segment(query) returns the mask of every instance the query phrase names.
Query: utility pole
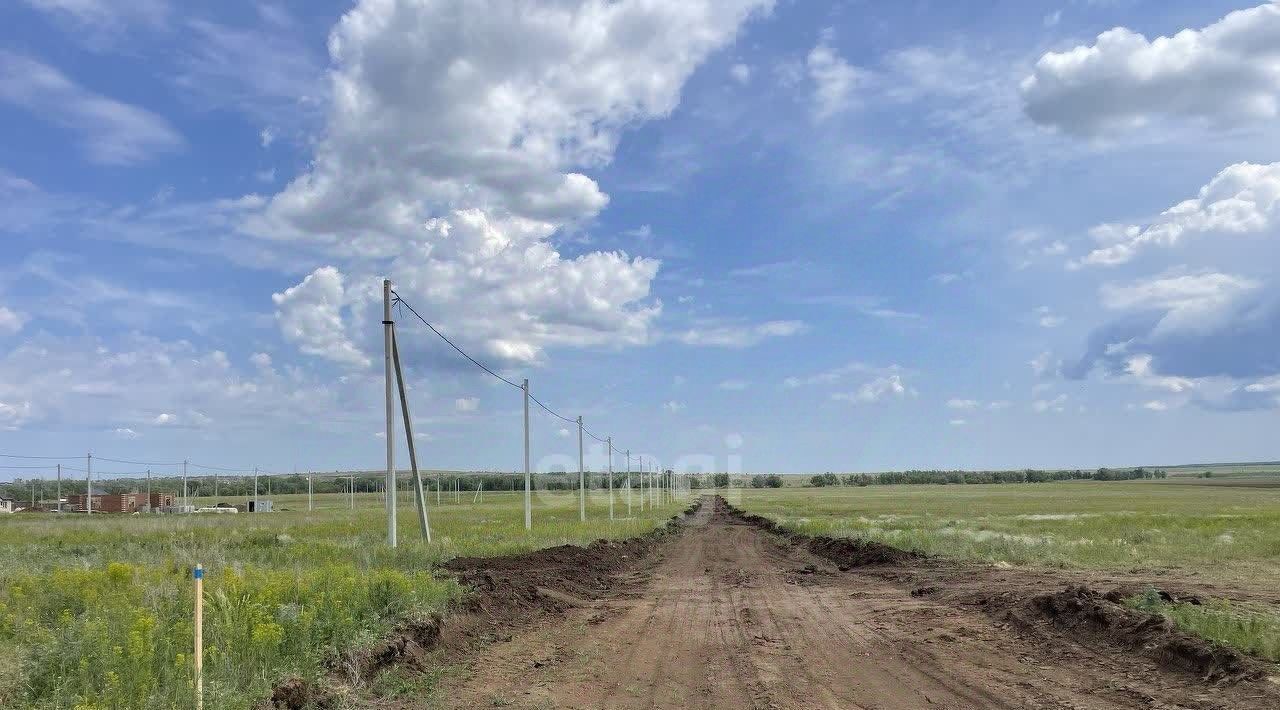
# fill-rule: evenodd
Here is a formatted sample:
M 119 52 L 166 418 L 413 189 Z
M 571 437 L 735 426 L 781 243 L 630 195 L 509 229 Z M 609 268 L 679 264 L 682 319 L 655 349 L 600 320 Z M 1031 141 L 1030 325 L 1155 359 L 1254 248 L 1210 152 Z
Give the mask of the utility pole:
M 645 471 L 643 459 L 643 455 L 639 455 L 638 460 L 638 472 L 640 475 L 639 483 L 640 489 L 640 508 L 642 512 L 644 511 L 646 506 Z
M 350 493 L 350 508 L 354 511 L 355 505 L 355 481 L 353 473 L 350 477 L 349 491 Z
M 431 543 L 431 535 L 426 500 L 416 454 L 416 447 L 412 425 L 412 417 L 409 409 L 401 361 L 398 349 L 398 340 L 392 325 L 392 348 L 393 362 L 397 383 L 413 479 L 413 489 L 415 505 L 418 515 L 420 530 L 426 542 Z
M 187 467 L 188 463 L 186 459 L 184 459 L 183 466 L 183 474 L 182 478 L 183 482 L 183 506 L 190 506 L 188 484 L 188 474 Z
M 308 511 L 313 512 L 313 482 L 314 472 L 309 471 L 308 476 Z
M 530 459 L 529 403 L 529 382 L 527 378 L 522 383 L 523 399 L 524 444 L 525 505 L 524 509 L 526 530 L 531 530 L 532 525 L 531 508 L 531 495 L 532 487 L 531 482 Z
M 85 500 L 86 510 L 86 514 L 92 514 L 92 453 L 87 454 L 86 477 L 86 495 Z
M 151 501 L 151 471 L 149 467 L 146 472 L 147 478 L 147 482 L 146 486 L 147 494 L 147 501 L 148 511 L 154 513 Z
M 609 517 L 611 521 L 614 519 L 614 504 L 612 456 L 612 437 L 607 437 L 608 463 L 608 485 L 609 507 Z
M 389 279 L 383 279 L 384 362 L 385 408 L 386 478 L 388 491 L 386 500 L 387 520 L 387 541 L 389 546 L 393 548 L 397 547 L 396 506 L 394 487 L 395 479 L 393 426 L 394 416 L 392 383 L 393 377 L 393 328 L 394 322 L 391 317 L 391 283 Z
M 585 523 L 586 519 L 585 500 L 586 502 L 586 489 L 584 465 L 583 440 L 583 420 L 582 416 L 577 416 L 578 434 L 579 454 L 580 498 L 580 521 Z
M 60 514 L 62 511 L 62 497 L 61 493 L 62 471 L 62 464 L 58 463 L 57 466 L 57 483 L 56 487 L 57 503 L 57 510 Z
M 256 513 L 260 512 L 260 509 L 258 497 L 258 482 L 259 470 L 256 465 L 254 469 L 253 486 L 253 504 L 254 512 Z
M 627 506 L 628 518 L 632 517 L 632 492 L 631 473 L 630 460 L 631 456 L 629 448 L 626 452 L 626 477 L 627 499 Z

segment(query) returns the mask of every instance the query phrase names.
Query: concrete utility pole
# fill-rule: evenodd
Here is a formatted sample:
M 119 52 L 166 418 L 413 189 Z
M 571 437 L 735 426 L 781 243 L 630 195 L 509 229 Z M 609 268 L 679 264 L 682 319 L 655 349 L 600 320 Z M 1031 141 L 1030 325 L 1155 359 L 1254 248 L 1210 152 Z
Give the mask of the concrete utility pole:
M 586 500 L 586 489 L 584 465 L 583 440 L 583 420 L 582 416 L 577 416 L 578 434 L 579 456 L 580 494 L 580 521 L 585 522 L 586 518 L 585 502 Z
M 188 462 L 184 458 L 182 479 L 183 483 L 183 505 L 186 506 L 190 505 L 188 482 L 188 469 L 187 471 Z
M 638 455 L 638 472 L 640 475 L 639 483 L 640 489 L 640 508 L 643 513 L 646 507 L 645 471 L 643 459 L 643 455 Z
M 350 478 L 349 490 L 350 496 L 350 508 L 354 511 L 355 505 L 355 482 L 354 475 L 351 475 Z
M 651 465 L 651 494 L 653 497 L 653 503 L 656 506 L 661 504 L 659 488 L 660 484 L 660 481 L 658 473 L 659 469 L 657 462 L 653 462 Z
M 147 494 L 147 500 L 148 512 L 156 512 L 152 509 L 151 498 L 151 471 L 149 467 L 146 472 L 147 478 L 147 482 L 146 486 Z
M 400 355 L 398 349 L 398 341 L 393 327 L 392 345 L 393 361 L 411 466 L 414 499 L 421 532 L 426 542 L 431 543 L 431 535 L 426 500 L 416 454 L 416 445 L 413 432 L 412 417 L 409 409 Z
M 397 538 L 396 515 L 393 425 L 394 416 L 392 383 L 393 375 L 393 321 L 391 317 L 391 283 L 389 279 L 383 279 L 384 366 L 385 386 L 385 426 L 387 499 L 386 497 L 387 520 L 387 537 L 388 545 L 393 548 L 397 546 Z
M 608 463 L 608 485 L 609 507 L 609 516 L 610 520 L 614 520 L 614 504 L 612 456 L 612 437 L 607 437 Z
M 85 502 L 87 514 L 92 514 L 92 453 L 87 454 L 86 477 L 86 493 Z
M 260 512 L 258 496 L 258 482 L 259 470 L 257 466 L 255 466 L 253 480 L 253 494 L 254 512 L 256 513 Z
M 62 511 L 62 496 L 61 492 L 62 472 L 62 464 L 58 463 L 57 466 L 57 483 L 56 487 L 57 503 L 57 510 L 60 514 Z
M 525 524 L 526 530 L 531 530 L 532 525 L 531 508 L 531 493 L 532 489 L 531 480 L 530 457 L 529 405 L 529 382 L 527 378 L 522 383 L 523 396 L 524 444 L 525 505 Z
M 628 518 L 632 517 L 632 494 L 631 473 L 630 460 L 631 456 L 629 448 L 626 452 L 626 477 L 627 499 L 627 506 Z

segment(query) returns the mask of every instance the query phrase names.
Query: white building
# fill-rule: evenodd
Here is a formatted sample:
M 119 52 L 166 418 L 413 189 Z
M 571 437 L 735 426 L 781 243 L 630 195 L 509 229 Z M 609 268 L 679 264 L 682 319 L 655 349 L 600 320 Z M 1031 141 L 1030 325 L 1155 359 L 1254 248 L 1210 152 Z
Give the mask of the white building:
M 15 501 L 11 498 L 0 496 L 0 514 L 4 514 L 13 513 L 15 509 Z

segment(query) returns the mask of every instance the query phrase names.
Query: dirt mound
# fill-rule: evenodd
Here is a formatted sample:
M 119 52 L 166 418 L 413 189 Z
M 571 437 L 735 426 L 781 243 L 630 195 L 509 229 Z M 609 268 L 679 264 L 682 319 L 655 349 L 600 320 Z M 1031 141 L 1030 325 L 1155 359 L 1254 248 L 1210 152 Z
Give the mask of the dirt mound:
M 833 538 L 821 536 L 809 538 L 806 544 L 809 552 L 832 561 L 843 571 L 854 568 L 877 565 L 897 564 L 921 558 L 919 553 L 904 550 L 872 541 L 858 538 Z
M 443 569 L 455 575 L 459 582 L 471 590 L 458 609 L 463 618 L 448 620 L 441 642 L 447 646 L 467 645 L 476 640 L 485 641 L 504 629 L 527 626 L 532 616 L 560 613 L 571 607 L 587 605 L 626 586 L 625 573 L 636 568 L 659 541 L 682 525 L 687 517 L 696 513 L 701 506 L 700 500 L 664 526 L 642 536 L 620 540 L 597 540 L 585 546 L 564 545 L 506 557 L 459 557 L 443 565 Z
M 444 646 L 464 647 L 506 636 L 506 630 L 527 625 L 531 619 L 548 614 L 559 614 L 572 607 L 587 605 L 614 592 L 621 585 L 620 574 L 637 565 L 657 540 L 653 535 L 621 541 L 596 541 L 585 547 L 562 546 L 516 556 L 495 558 L 457 558 L 444 565 L 444 569 L 454 574 L 459 582 L 471 590 L 457 610 L 462 618 L 451 618 L 443 638 Z
M 1180 631 L 1165 617 L 1136 610 L 1120 605 L 1120 593 L 1104 594 L 1084 586 L 1072 586 L 1060 592 L 1036 596 L 1024 603 L 1021 611 L 1039 615 L 1058 628 L 1090 643 L 1101 642 L 1140 652 L 1165 667 L 1195 674 L 1210 682 L 1234 682 L 1259 679 L 1266 675 L 1266 670 L 1260 663 L 1237 652 Z M 1019 610 L 1012 610 L 1012 616 L 1019 617 Z
M 904 550 L 862 538 L 835 538 L 824 536 L 812 536 L 787 530 L 769 518 L 745 512 L 731 505 L 718 495 L 715 499 L 716 511 L 730 516 L 741 523 L 753 526 L 784 537 L 794 544 L 803 545 L 813 554 L 831 561 L 842 571 L 869 566 L 898 564 L 924 558 L 922 553 Z

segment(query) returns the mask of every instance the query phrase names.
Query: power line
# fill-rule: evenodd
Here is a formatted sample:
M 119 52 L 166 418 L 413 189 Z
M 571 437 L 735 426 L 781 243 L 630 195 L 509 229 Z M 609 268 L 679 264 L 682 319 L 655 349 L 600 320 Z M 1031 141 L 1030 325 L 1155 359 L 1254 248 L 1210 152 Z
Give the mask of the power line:
M 513 387 L 524 390 L 522 386 L 498 374 L 468 354 L 431 324 L 397 293 L 393 289 L 392 293 L 395 298 L 395 306 L 406 309 L 434 333 L 461 355 L 478 367 L 492 376 Z M 578 425 L 578 420 L 563 415 L 554 410 L 530 393 L 529 398 L 538 406 L 551 416 L 571 425 Z M 584 431 L 597 441 L 601 443 L 607 443 L 606 439 L 597 436 L 584 427 Z
M 0 454 L 0 458 L 24 459 L 37 460 L 79 460 L 85 458 L 83 455 L 79 456 L 37 456 L 6 454 Z
M 598 442 L 603 444 L 608 443 L 607 439 L 599 437 L 592 432 L 584 426 L 583 429 L 586 434 Z
M 180 466 L 184 462 L 157 462 L 141 461 L 125 460 L 109 458 L 99 456 L 95 456 L 95 460 L 131 465 L 154 466 Z
M 549 414 L 567 423 L 576 425 L 577 423 L 576 419 L 571 419 L 560 414 L 551 409 L 540 401 L 534 395 L 530 394 L 530 399 Z
M 521 386 L 500 375 L 471 356 L 454 343 L 424 318 L 409 304 L 404 301 L 398 294 L 393 291 L 397 304 L 407 309 L 434 333 L 461 355 L 478 367 L 499 380 L 518 389 L 522 389 Z
M 248 473 L 251 469 L 241 468 L 232 468 L 208 465 L 200 464 L 193 462 L 188 462 L 188 466 L 201 469 L 208 470 L 229 472 L 236 473 Z M 174 464 L 178 466 L 182 464 Z

